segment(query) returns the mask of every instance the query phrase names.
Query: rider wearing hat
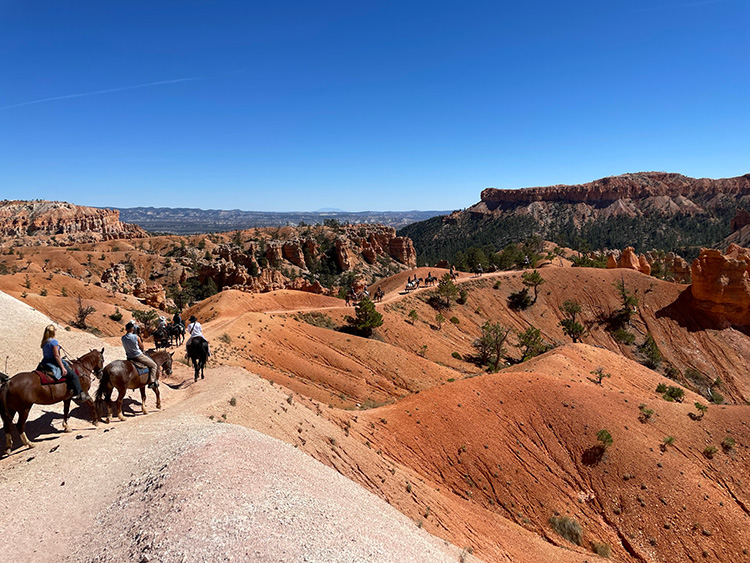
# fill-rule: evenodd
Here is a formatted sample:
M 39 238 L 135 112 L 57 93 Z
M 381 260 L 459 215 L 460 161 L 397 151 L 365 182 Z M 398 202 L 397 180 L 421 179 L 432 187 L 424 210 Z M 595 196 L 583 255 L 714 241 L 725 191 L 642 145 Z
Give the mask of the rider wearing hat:
M 157 379 L 158 371 L 158 367 L 154 360 L 143 352 L 144 348 L 143 342 L 141 338 L 136 332 L 138 325 L 132 320 L 125 325 L 127 333 L 120 339 L 125 350 L 127 359 L 138 367 L 146 367 L 149 371 L 148 379 L 147 383 L 149 387 L 158 387 Z
M 186 343 L 186 353 L 191 342 L 194 338 L 199 337 L 205 340 L 208 346 L 208 342 L 202 332 L 202 328 L 195 315 L 191 315 L 189 319 L 189 323 L 186 328 L 186 333 L 190 335 Z M 207 355 L 210 356 L 210 348 Z

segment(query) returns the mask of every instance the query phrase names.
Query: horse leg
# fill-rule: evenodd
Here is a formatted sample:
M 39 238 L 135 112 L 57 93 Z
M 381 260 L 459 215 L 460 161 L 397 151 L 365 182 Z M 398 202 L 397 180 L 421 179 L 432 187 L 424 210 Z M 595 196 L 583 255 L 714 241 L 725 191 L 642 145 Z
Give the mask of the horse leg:
M 71 432 L 68 422 L 69 416 L 69 412 L 71 400 L 69 398 L 64 400 L 63 427 L 63 432 Z
M 154 386 L 153 391 L 156 397 L 156 408 L 160 410 L 161 408 L 161 403 L 159 387 L 155 387 Z
M 30 412 L 31 407 L 28 407 L 27 409 L 19 411 L 19 417 L 18 421 L 16 425 L 21 439 L 23 444 L 30 448 L 34 448 L 35 446 L 28 438 L 25 433 L 25 424 L 27 419 Z
M 142 401 L 142 412 L 145 416 L 148 412 L 146 408 L 146 390 L 145 386 L 141 386 L 140 388 L 140 392 Z
M 90 398 L 87 402 L 92 414 L 92 424 L 97 427 L 100 419 L 98 410 L 95 402 L 93 398 Z
M 116 406 L 117 416 L 120 421 L 125 421 L 125 418 L 122 411 L 122 405 L 124 397 L 126 390 L 123 388 L 118 387 L 118 396 L 116 402 Z
M 5 456 L 10 455 L 13 446 L 12 429 L 13 425 L 12 420 L 15 415 L 15 412 L 3 413 L 3 425 L 6 436 L 5 437 L 5 441 L 6 441 L 4 453 Z

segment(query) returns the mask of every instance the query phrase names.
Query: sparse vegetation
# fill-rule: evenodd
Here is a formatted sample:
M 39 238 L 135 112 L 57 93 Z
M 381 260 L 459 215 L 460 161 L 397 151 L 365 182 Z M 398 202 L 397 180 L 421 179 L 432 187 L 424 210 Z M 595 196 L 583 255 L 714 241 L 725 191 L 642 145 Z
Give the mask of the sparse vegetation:
M 627 289 L 623 276 L 614 285 L 618 292 L 622 306 L 614 314 L 612 320 L 617 327 L 621 327 L 626 324 L 630 325 L 632 314 L 636 312 L 639 301 L 637 297 L 629 290 Z
M 579 523 L 575 518 L 565 515 L 559 515 L 555 514 L 548 520 L 553 530 L 559 535 L 574 544 L 579 546 L 582 545 L 583 537 L 583 531 Z
M 718 449 L 714 446 L 707 446 L 703 451 L 703 455 L 708 459 L 713 459 L 714 455 L 718 452 Z
M 541 335 L 540 329 L 530 326 L 524 331 L 515 332 L 518 339 L 518 345 L 522 350 L 521 362 L 523 362 L 547 351 L 550 347 L 544 340 Z
M 529 294 L 528 287 L 526 287 L 521 290 L 511 293 L 508 298 L 508 305 L 511 309 L 518 310 L 524 310 L 532 305 L 532 300 Z
M 442 313 L 439 312 L 436 314 L 435 321 L 439 331 L 440 330 L 442 329 L 442 325 L 445 321 L 446 319 Z
M 491 364 L 492 369 L 497 372 L 499 365 L 506 353 L 504 345 L 511 329 L 503 326 L 499 322 L 493 323 L 486 321 L 482 327 L 482 333 L 480 337 L 474 341 L 473 346 L 477 351 L 477 359 L 479 364 L 484 365 Z
M 216 339 L 228 345 L 231 344 L 232 339 L 230 335 L 226 333 L 223 333 Z
M 367 337 L 371 336 L 374 329 L 383 325 L 383 317 L 376 309 L 374 304 L 369 298 L 365 297 L 355 307 L 355 317 L 349 316 L 344 318 L 351 330 L 363 337 Z
M 147 335 L 153 332 L 159 315 L 156 311 L 149 309 L 143 310 L 132 310 L 132 318 L 140 325 Z
M 450 273 L 445 273 L 440 279 L 438 283 L 437 294 L 441 297 L 445 298 L 446 302 L 446 307 L 450 308 L 451 300 L 459 296 L 459 292 L 458 288 L 451 278 Z
M 339 328 L 334 320 L 326 314 L 321 312 L 312 311 L 312 312 L 299 313 L 296 318 L 299 320 L 318 327 L 335 330 Z
M 635 335 L 631 333 L 624 328 L 618 328 L 610 332 L 612 336 L 617 342 L 627 345 L 632 345 L 635 341 Z
M 411 309 L 408 314 L 408 318 L 411 324 L 414 324 L 418 319 L 418 315 L 415 309 Z
M 611 554 L 611 549 L 610 545 L 604 542 L 592 542 L 592 551 L 596 554 L 604 558 L 610 559 Z
M 638 349 L 644 356 L 644 360 L 642 363 L 647 367 L 654 370 L 658 368 L 662 361 L 662 355 L 652 335 L 648 333 L 645 341 Z
M 722 440 L 721 445 L 724 452 L 727 453 L 731 452 L 734 448 L 736 444 L 736 442 L 734 438 L 727 436 Z
M 566 300 L 560 307 L 561 312 L 566 316 L 559 323 L 565 335 L 571 338 L 574 343 L 581 342 L 582 338 L 586 335 L 586 330 L 584 326 L 578 322 L 577 317 L 581 312 L 581 306 L 575 300 Z
M 522 274 L 522 282 L 525 286 L 534 290 L 534 296 L 531 305 L 535 304 L 537 300 L 538 294 L 538 287 L 546 282 L 545 281 L 537 270 L 527 271 Z
M 602 429 L 597 432 L 597 440 L 602 443 L 605 450 L 610 447 L 613 443 L 613 439 L 609 431 L 605 429 Z
M 594 370 L 589 373 L 593 374 L 596 378 L 596 383 L 601 385 L 604 378 L 610 378 L 612 374 L 605 372 L 603 367 L 599 366 Z
M 451 355 L 453 358 L 459 360 L 459 361 L 463 359 L 460 353 L 456 351 L 453 351 Z
M 640 404 L 639 407 L 640 414 L 639 415 L 639 419 L 642 423 L 646 423 L 650 421 L 654 414 L 654 410 L 649 408 L 644 404 Z
M 668 386 L 662 383 L 657 385 L 656 392 L 662 394 L 663 399 L 669 402 L 682 402 L 684 398 L 684 391 L 681 387 L 673 386 Z
M 120 310 L 116 306 L 115 312 L 109 316 L 110 319 L 116 322 L 120 322 L 122 320 L 123 316 Z
M 675 440 L 673 436 L 667 436 L 662 439 L 662 445 L 661 447 L 662 451 L 666 451 L 666 447 L 673 445 Z
M 84 330 L 88 328 L 86 321 L 89 316 L 97 310 L 92 306 L 83 306 L 82 298 L 78 295 L 76 318 L 71 324 L 76 327 Z
M 699 412 L 699 414 L 695 416 L 698 419 L 702 419 L 705 415 L 708 409 L 708 406 L 703 404 L 699 402 L 694 402 L 694 406 Z

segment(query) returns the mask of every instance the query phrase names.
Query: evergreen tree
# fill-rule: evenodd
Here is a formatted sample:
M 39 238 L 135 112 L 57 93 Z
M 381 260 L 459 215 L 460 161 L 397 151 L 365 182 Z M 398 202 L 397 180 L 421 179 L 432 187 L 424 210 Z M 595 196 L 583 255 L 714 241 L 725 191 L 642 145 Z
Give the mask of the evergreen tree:
M 545 281 L 541 276 L 537 270 L 534 270 L 530 272 L 524 272 L 522 275 L 522 282 L 525 286 L 533 288 L 534 292 L 534 296 L 532 304 L 536 303 L 538 295 L 538 286 L 542 285 Z
M 355 307 L 355 317 L 348 316 L 344 319 L 347 323 L 354 331 L 362 336 L 367 337 L 371 336 L 373 330 L 383 324 L 383 317 L 376 309 L 374 303 L 368 297 L 364 297 Z
M 450 308 L 450 301 L 457 298 L 459 294 L 458 288 L 451 278 L 450 273 L 445 273 L 439 281 L 437 291 L 438 295 L 446 299 L 446 306 Z

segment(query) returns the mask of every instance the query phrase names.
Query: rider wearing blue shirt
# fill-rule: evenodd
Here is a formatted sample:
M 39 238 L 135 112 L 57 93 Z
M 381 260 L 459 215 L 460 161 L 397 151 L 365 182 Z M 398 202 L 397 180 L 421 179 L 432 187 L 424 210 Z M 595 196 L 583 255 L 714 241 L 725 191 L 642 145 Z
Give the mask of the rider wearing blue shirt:
M 57 380 L 64 376 L 67 384 L 73 391 L 72 399 L 78 402 L 83 402 L 88 401 L 92 398 L 82 389 L 78 375 L 69 363 L 61 358 L 59 350 L 60 349 L 59 342 L 54 338 L 56 333 L 54 325 L 48 325 L 45 329 L 41 345 L 43 353 L 43 358 L 41 363 L 48 367 L 53 373 Z

